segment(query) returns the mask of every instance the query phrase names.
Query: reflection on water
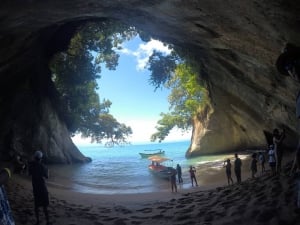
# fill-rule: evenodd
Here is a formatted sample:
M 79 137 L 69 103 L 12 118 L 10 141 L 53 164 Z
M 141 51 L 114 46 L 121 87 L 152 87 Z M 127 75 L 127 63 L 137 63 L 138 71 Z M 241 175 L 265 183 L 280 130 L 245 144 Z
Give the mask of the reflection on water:
M 151 162 L 147 159 L 140 158 L 139 152 L 143 152 L 147 149 L 156 149 L 160 148 L 166 151 L 165 157 L 171 158 L 167 165 L 175 168 L 178 163 L 182 168 L 184 185 L 179 188 L 191 188 L 188 170 L 190 165 L 196 166 L 197 171 L 198 183 L 204 186 L 207 177 L 211 177 L 220 172 L 223 168 L 223 163 L 225 159 L 230 158 L 234 160 L 233 155 L 223 155 L 205 156 L 189 159 L 185 159 L 185 154 L 190 142 L 177 142 L 175 143 L 169 143 L 146 145 L 133 145 L 124 147 L 106 148 L 94 145 L 81 147 L 78 147 L 84 155 L 91 157 L 93 161 L 91 163 L 83 164 L 68 165 L 52 166 L 49 168 L 51 172 L 50 183 L 58 184 L 67 188 L 71 188 L 80 192 L 105 194 L 128 193 L 142 193 L 160 191 L 169 191 L 170 187 L 168 181 L 157 178 L 149 172 L 147 166 Z M 226 182 L 224 174 L 224 184 Z

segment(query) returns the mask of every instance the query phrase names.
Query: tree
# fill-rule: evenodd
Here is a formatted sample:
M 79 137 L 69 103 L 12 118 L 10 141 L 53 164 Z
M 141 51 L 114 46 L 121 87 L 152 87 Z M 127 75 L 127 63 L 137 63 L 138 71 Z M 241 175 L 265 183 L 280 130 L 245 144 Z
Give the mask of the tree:
M 117 21 L 107 20 L 103 20 L 105 21 L 88 23 L 79 28 L 78 31 L 71 40 L 67 51 L 58 54 L 54 56 L 50 64 L 52 72 L 52 79 L 59 93 L 59 98 L 58 111 L 60 116 L 66 123 L 67 127 L 71 134 L 80 133 L 85 137 L 92 137 L 93 141 L 101 142 L 102 139 L 108 139 L 114 144 L 126 142 L 126 137 L 132 133 L 131 128 L 123 124 L 119 124 L 109 113 L 110 101 L 104 99 L 102 104 L 96 91 L 98 87 L 96 80 L 101 78 L 101 66 L 103 65 L 111 70 L 115 70 L 118 64 L 119 56 L 114 49 L 120 49 L 120 44 L 125 41 L 137 35 L 137 30 L 133 27 L 125 25 Z M 112 131 L 107 128 L 111 126 Z
M 106 143 L 107 146 L 112 146 L 122 144 L 127 144 L 128 142 L 126 141 L 128 137 L 132 134 L 132 129 L 124 124 L 119 123 L 111 114 L 107 113 L 103 113 L 99 115 L 99 121 L 98 119 L 99 124 L 91 135 L 92 139 L 92 143 L 93 141 L 100 142 L 104 139 L 107 140 Z
M 171 76 L 176 67 L 176 63 L 178 63 L 179 59 L 178 55 L 173 51 L 172 51 L 170 55 L 162 55 L 164 54 L 158 51 L 154 51 L 152 55 L 149 58 L 146 68 L 151 71 L 151 75 L 149 80 L 150 84 L 154 86 L 155 88 L 156 89 L 160 87 L 164 84 L 169 80 L 171 79 Z
M 206 88 L 202 85 L 200 83 L 198 74 L 192 66 L 186 63 L 181 63 L 176 66 L 175 71 L 170 75 L 169 75 L 167 79 L 163 79 L 165 87 L 171 89 L 171 93 L 168 99 L 170 106 L 170 113 L 161 113 L 161 118 L 157 123 L 158 125 L 156 126 L 157 132 L 151 135 L 151 141 L 156 141 L 157 139 L 160 143 L 164 139 L 175 126 L 183 130 L 188 130 L 193 124 L 193 119 L 199 116 L 202 112 L 206 111 L 210 104 Z

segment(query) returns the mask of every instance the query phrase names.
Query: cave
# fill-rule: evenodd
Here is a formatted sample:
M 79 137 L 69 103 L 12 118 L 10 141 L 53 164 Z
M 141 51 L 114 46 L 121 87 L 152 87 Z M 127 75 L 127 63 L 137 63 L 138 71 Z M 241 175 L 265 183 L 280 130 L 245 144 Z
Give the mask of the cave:
M 163 42 L 170 43 L 185 49 L 197 60 L 201 70 L 201 78 L 207 80 L 213 111 L 204 121 L 196 121 L 191 139 L 191 143 L 186 155 L 190 157 L 202 154 L 209 154 L 253 148 L 265 148 L 268 144 L 268 135 L 275 127 L 283 128 L 287 131 L 286 147 L 292 149 L 296 146 L 298 138 L 295 111 L 295 100 L 299 85 L 290 78 L 279 73 L 275 66 L 276 59 L 287 42 L 300 46 L 300 18 L 299 13 L 300 5 L 295 1 L 276 0 L 272 1 L 211 1 L 207 0 L 169 1 L 140 1 L 136 0 L 120 1 L 65 1 L 5 1 L 1 2 L 0 41 L 0 78 L 0 155 L 1 159 L 8 159 L 15 154 L 30 156 L 36 149 L 43 149 L 48 163 L 65 163 L 88 162 L 90 159 L 81 154 L 72 141 L 64 123 L 58 116 L 53 106 L 52 96 L 54 89 L 48 64 L 53 54 L 65 49 L 76 28 L 84 22 L 108 19 L 119 20 L 145 31 Z

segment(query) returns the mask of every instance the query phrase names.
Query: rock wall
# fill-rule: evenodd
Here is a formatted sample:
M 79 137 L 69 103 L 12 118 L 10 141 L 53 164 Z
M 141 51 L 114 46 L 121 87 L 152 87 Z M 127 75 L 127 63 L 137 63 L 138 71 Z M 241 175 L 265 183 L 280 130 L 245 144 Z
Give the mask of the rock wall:
M 287 131 L 286 145 L 294 147 L 297 137 L 295 113 L 295 95 L 300 87 L 289 78 L 280 76 L 273 66 L 286 41 L 300 46 L 299 17 L 299 5 L 297 1 L 287 0 L 262 1 L 252 0 L 247 1 L 221 0 L 171 0 L 149 1 L 132 0 L 116 1 L 83 0 L 37 1 L 33 0 L 21 1 L 12 0 L 0 2 L 0 123 L 0 147 L 1 157 L 8 157 L 10 151 L 18 152 L 22 148 L 24 152 L 31 153 L 35 147 L 45 148 L 49 160 L 61 162 L 84 161 L 85 159 L 71 142 L 65 129 L 64 123 L 57 116 L 51 100 L 53 96 L 47 63 L 53 53 L 65 47 L 74 27 L 83 21 L 107 18 L 119 19 L 126 23 L 131 24 L 150 33 L 163 41 L 168 42 L 188 50 L 189 54 L 196 58 L 201 68 L 201 78 L 206 80 L 209 87 L 213 109 L 204 122 L 196 120 L 190 147 L 187 156 L 232 150 L 266 146 L 265 133 L 277 127 L 285 127 Z M 39 85 L 28 85 L 34 81 L 40 80 Z M 23 91 L 28 87 L 28 99 Z M 28 104 L 20 108 L 20 102 Z M 31 104 L 37 100 L 40 104 Z

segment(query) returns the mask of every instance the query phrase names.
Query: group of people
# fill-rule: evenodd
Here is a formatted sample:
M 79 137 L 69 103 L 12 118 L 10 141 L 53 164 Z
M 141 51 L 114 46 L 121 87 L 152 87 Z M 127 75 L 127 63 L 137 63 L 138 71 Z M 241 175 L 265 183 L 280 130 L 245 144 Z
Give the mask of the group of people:
M 271 175 L 276 175 L 276 174 L 280 175 L 282 167 L 283 152 L 283 141 L 285 138 L 285 130 L 281 130 L 283 131 L 281 133 L 277 128 L 273 130 L 273 137 L 272 142 L 273 142 L 268 148 L 267 152 L 261 151 L 258 154 L 258 160 L 257 157 L 257 153 L 253 153 L 252 155 L 252 159 L 250 168 L 252 173 L 252 178 L 255 178 L 255 176 L 258 170 L 257 169 L 257 164 L 259 163 L 261 167 L 261 174 L 265 173 L 266 172 L 265 165 L 266 159 L 266 155 L 268 156 L 268 160 L 269 166 L 271 170 Z
M 283 155 L 283 149 L 282 147 L 283 141 L 285 137 L 285 132 L 283 129 L 281 133 L 277 128 L 273 130 L 273 144 L 270 145 L 267 153 L 268 157 L 268 160 L 272 175 L 279 174 L 280 174 Z M 258 163 L 260 164 L 261 168 L 261 174 L 265 173 L 266 169 L 265 170 L 265 165 L 266 159 L 265 154 L 263 151 L 259 151 L 257 156 L 257 153 L 253 153 L 251 157 L 251 161 L 250 165 L 251 175 L 252 178 L 255 178 L 256 175 L 258 170 Z M 237 153 L 235 155 L 234 168 L 235 176 L 236 174 L 237 183 L 241 183 L 241 172 L 242 162 Z M 231 164 L 230 159 L 228 159 L 224 162 L 224 166 L 226 169 L 226 173 L 228 184 L 229 185 L 234 183 L 232 178 L 231 175 Z
M 32 162 L 29 163 L 28 168 L 28 173 L 32 178 L 32 184 L 34 200 L 34 210 L 36 218 L 36 225 L 40 224 L 39 208 L 42 207 L 45 215 L 46 223 L 48 225 L 50 224 L 47 206 L 49 205 L 49 200 L 47 187 L 45 181 L 49 176 L 47 169 L 42 162 L 43 154 L 41 151 L 35 151 Z M 11 177 L 13 172 L 21 170 L 23 174 L 25 169 L 24 164 L 10 164 L 9 166 L 1 169 L 0 172 L 0 225 L 15 225 L 15 222 L 13 218 L 8 200 L 3 186 Z M 16 167 L 21 166 L 18 168 Z
M 241 183 L 242 179 L 241 176 L 242 162 L 237 153 L 235 153 L 234 170 L 236 177 L 237 183 Z M 224 161 L 224 167 L 225 165 L 227 179 L 228 185 L 232 184 L 234 183 L 232 177 L 231 167 L 232 167 L 230 159 L 226 159 L 228 160 Z
M 172 192 L 177 192 L 176 175 L 178 175 L 178 183 L 181 184 L 183 183 L 182 176 L 182 170 L 180 165 L 178 164 L 177 163 L 176 170 L 174 169 L 172 173 L 170 178 L 171 182 L 171 186 Z M 242 162 L 237 153 L 235 155 L 234 167 L 234 171 L 237 179 L 237 183 L 241 183 L 242 180 L 241 175 Z M 196 169 L 194 166 L 190 166 L 188 171 L 190 176 L 192 187 L 197 186 L 198 186 L 198 182 L 196 176 Z M 228 181 L 228 184 L 233 184 L 233 180 L 231 176 L 231 164 L 230 159 L 227 159 L 224 163 L 224 164 L 226 168 L 226 173 Z
M 183 183 L 182 174 L 182 169 L 180 165 L 178 164 L 177 163 L 176 169 L 172 169 L 171 175 L 170 178 L 171 184 L 171 188 L 172 192 L 177 192 L 177 180 L 178 178 L 178 183 L 181 184 Z M 195 167 L 191 166 L 190 167 L 189 172 L 191 180 L 192 186 L 193 187 L 195 182 L 195 185 L 198 186 L 198 184 L 196 176 L 196 171 Z M 177 174 L 177 179 L 176 177 Z
M 255 176 L 258 170 L 257 168 L 257 164 L 259 163 L 261 167 L 261 174 L 265 173 L 266 171 L 265 167 L 266 157 L 267 154 L 268 158 L 268 162 L 271 170 L 271 174 L 274 175 L 278 174 L 278 176 L 281 172 L 283 155 L 283 149 L 282 144 L 283 146 L 283 141 L 285 138 L 285 131 L 280 132 L 277 128 L 273 130 L 273 140 L 272 138 L 273 143 L 269 146 L 267 152 L 261 151 L 258 154 L 258 160 L 257 157 L 257 153 L 253 153 L 252 155 L 252 159 L 250 168 L 252 173 L 252 178 L 255 178 Z

